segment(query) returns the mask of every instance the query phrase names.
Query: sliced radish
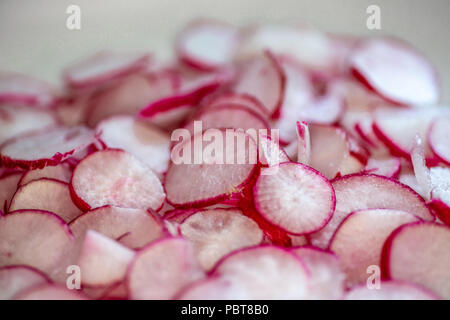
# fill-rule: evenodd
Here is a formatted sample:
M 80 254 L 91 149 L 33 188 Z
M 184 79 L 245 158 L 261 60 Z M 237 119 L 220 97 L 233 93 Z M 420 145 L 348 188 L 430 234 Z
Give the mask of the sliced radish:
M 159 109 L 155 109 L 153 114 L 145 118 L 145 121 L 162 129 L 170 132 L 177 128 L 181 126 L 190 115 L 196 110 L 196 106 L 189 104 L 182 105 L 176 106 L 172 108 L 169 103 L 167 107 L 160 105 L 162 107 Z
M 313 169 L 304 165 L 297 163 L 282 163 L 282 164 L 268 168 L 262 170 L 253 190 L 255 201 L 255 206 L 259 213 L 271 223 L 281 228 L 287 232 L 298 235 L 307 234 L 317 231 L 324 227 L 331 218 L 333 214 L 335 206 L 335 196 L 333 188 L 326 178 Z
M 155 174 L 144 164 L 130 154 L 124 151 L 115 149 L 109 149 L 101 151 L 95 152 L 80 162 L 74 170 L 71 182 L 71 192 L 75 203 L 84 211 L 107 205 L 140 209 L 146 209 L 150 208 L 156 210 L 162 206 L 165 198 L 165 196 L 161 183 Z
M 345 296 L 345 300 L 436 300 L 440 298 L 435 294 L 415 284 L 398 281 L 382 281 L 379 289 L 369 289 L 365 284 L 363 285 L 353 287 Z
M 187 218 L 193 214 L 197 212 L 201 211 L 201 209 L 193 208 L 195 209 L 175 209 L 167 211 L 164 215 L 164 219 L 174 223 L 181 223 Z
M 11 200 L 16 192 L 19 181 L 20 181 L 23 174 L 21 173 L 13 173 L 0 177 L 0 210 L 2 210 L 6 213 L 7 212 L 10 205 Z
M 259 100 L 252 96 L 248 94 L 243 93 L 243 94 L 232 92 L 228 92 L 222 93 L 206 97 L 202 103 L 206 109 L 212 109 L 216 107 L 229 104 L 234 105 L 241 105 L 246 107 L 254 111 L 262 116 L 266 119 L 270 116 L 269 111 L 265 107 Z
M 297 121 L 297 129 L 298 143 L 298 147 L 297 162 L 302 163 L 306 165 L 310 165 L 311 153 L 311 142 L 309 128 L 308 124 L 305 122 L 301 123 Z
M 346 275 L 346 283 L 349 287 L 363 282 L 367 280 L 368 276 L 367 270 L 369 266 L 374 265 L 380 266 L 381 251 L 385 241 L 393 230 L 400 226 L 409 223 L 422 220 L 407 212 L 397 210 L 385 209 L 363 209 L 350 214 L 342 222 L 331 239 L 329 248 L 338 256 L 342 267 Z
M 450 165 L 450 149 L 449 145 L 450 137 L 450 119 L 449 115 L 444 117 L 439 117 L 435 120 L 431 126 L 428 138 L 429 139 L 429 143 L 433 151 L 438 157 L 442 161 L 449 165 Z
M 274 137 L 274 131 L 271 132 L 272 136 L 271 137 L 261 134 L 258 136 L 259 160 L 263 165 L 273 166 L 285 162 L 290 162 L 289 158 L 285 151 L 280 147 L 279 142 L 273 139 Z
M 327 248 L 334 232 L 345 217 L 352 212 L 357 210 L 374 208 L 400 210 L 409 212 L 422 219 L 430 221 L 434 219 L 422 198 L 409 187 L 398 182 L 381 176 L 365 174 L 357 174 L 344 176 L 333 181 L 332 183 L 336 196 L 336 208 L 333 217 L 325 227 L 316 233 L 311 235 L 311 240 L 312 244 L 321 248 Z
M 429 204 L 435 211 L 440 220 L 446 224 L 446 225 L 450 226 L 450 168 L 434 167 L 430 169 L 430 179 L 431 187 L 430 200 Z
M 439 98 L 439 81 L 436 73 L 432 65 L 420 54 L 408 45 L 397 40 L 385 38 L 375 38 L 363 41 L 358 45 L 351 58 L 351 66 L 358 79 L 386 99 L 401 104 L 432 104 L 438 102 Z
M 49 165 L 56 165 L 80 152 L 96 141 L 94 132 L 84 127 L 83 126 L 70 128 L 62 127 L 55 127 L 51 129 L 44 129 L 34 132 L 30 132 L 18 137 L 9 140 L 0 147 L 0 161 L 4 166 L 28 169 L 32 169 L 43 168 Z
M 241 211 L 236 209 L 212 209 L 198 212 L 186 218 L 180 226 L 181 234 L 185 237 L 190 240 L 193 245 L 200 263 L 204 269 L 210 269 L 222 257 L 231 252 L 242 248 L 260 244 L 263 239 L 263 233 L 255 222 L 243 215 Z
M 0 300 L 9 300 L 16 296 L 20 292 L 33 287 L 48 283 L 50 283 L 50 279 L 44 274 L 38 270 L 27 266 L 9 266 L 0 268 Z
M 373 158 L 371 157 L 368 162 L 365 168 L 365 172 L 385 176 L 389 178 L 397 178 L 400 173 L 401 167 L 401 162 L 399 158 Z
M 432 223 L 421 223 L 419 222 L 405 225 L 395 230 L 386 242 L 383 249 L 382 263 L 384 275 L 389 279 L 410 281 L 419 284 L 441 296 L 444 299 L 450 299 L 450 276 L 448 271 L 450 268 L 450 254 L 446 247 L 450 240 L 450 229 L 443 225 Z
M 59 123 L 66 126 L 75 126 L 83 124 L 86 118 L 86 115 L 90 109 L 91 105 L 91 100 L 94 95 L 95 97 L 96 90 L 85 90 L 88 92 L 76 92 L 67 94 L 67 95 L 59 100 L 55 107 L 55 115 Z
M 49 284 L 35 287 L 20 293 L 13 299 L 18 300 L 88 300 L 86 297 L 75 290 L 70 290 L 65 287 L 57 285 Z
M 233 281 L 229 279 L 225 279 L 219 276 L 211 276 L 197 281 L 187 286 L 177 293 L 174 299 L 181 300 L 241 300 L 250 299 L 246 291 L 241 284 L 236 281 Z
M 180 238 L 168 238 L 156 242 L 150 245 L 139 252 L 128 270 L 127 279 L 127 286 L 131 299 L 170 299 L 181 289 L 188 284 L 201 278 L 203 273 L 195 257 L 194 249 L 187 240 Z
M 68 163 L 62 163 L 55 166 L 48 166 L 41 169 L 37 169 L 28 171 L 24 173 L 18 184 L 18 186 L 24 185 L 32 181 L 37 180 L 43 178 L 54 179 L 62 182 L 69 183 L 72 175 L 72 171 Z

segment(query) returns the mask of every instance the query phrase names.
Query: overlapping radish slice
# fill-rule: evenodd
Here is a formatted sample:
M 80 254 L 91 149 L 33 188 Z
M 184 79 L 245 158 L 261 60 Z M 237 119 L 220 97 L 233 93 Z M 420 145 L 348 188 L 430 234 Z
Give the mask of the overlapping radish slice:
M 18 300 L 87 300 L 89 299 L 75 290 L 70 290 L 63 286 L 51 284 L 48 284 L 35 287 L 20 293 L 13 299 Z
M 18 184 L 18 186 L 24 185 L 32 181 L 37 180 L 43 178 L 54 179 L 62 182 L 69 183 L 72 175 L 72 171 L 69 164 L 64 162 L 60 164 L 55 166 L 49 166 L 39 169 L 30 170 L 24 173 Z
M 59 100 L 54 109 L 55 115 L 59 123 L 66 126 L 75 126 L 83 124 L 85 120 L 87 114 L 91 107 L 92 96 L 93 98 L 96 92 L 98 92 L 97 89 L 88 90 L 90 89 L 77 92 L 71 92 L 66 95 Z
M 270 137 L 266 135 L 262 134 L 258 134 L 258 154 L 260 163 L 264 165 L 272 166 L 277 165 L 284 162 L 290 162 L 289 158 L 285 151 L 280 147 L 279 142 L 275 138 L 275 132 L 271 130 L 271 135 Z
M 0 244 L 0 266 L 23 265 L 27 265 L 35 268 L 45 273 L 52 278 L 58 277 L 60 271 L 65 272 L 73 241 L 73 237 L 64 221 L 52 213 L 39 211 L 20 211 L 0 218 L 0 237 L 2 240 Z
M 115 116 L 101 122 L 97 127 L 100 138 L 109 148 L 117 148 L 122 149 L 130 153 L 149 166 L 157 174 L 161 175 L 167 170 L 170 156 L 170 140 L 168 134 L 155 127 L 146 124 L 145 122 L 137 120 L 130 116 Z
M 242 105 L 264 117 L 266 119 L 270 116 L 269 111 L 264 106 L 261 102 L 254 97 L 248 94 L 243 93 L 243 94 L 232 92 L 225 92 L 206 97 L 202 102 L 203 108 L 207 109 L 211 109 L 225 105 Z
M 151 171 L 149 167 L 130 154 L 124 151 L 116 149 L 107 149 L 105 150 L 96 152 L 83 159 L 76 167 L 73 174 L 70 186 L 73 199 L 76 204 L 84 211 L 99 207 L 106 205 L 112 205 L 120 207 L 143 209 L 159 209 L 163 204 L 165 196 L 161 183 L 156 175 Z
M 313 300 L 316 299 L 340 299 L 344 292 L 344 282 L 345 276 L 341 269 L 340 262 L 337 256 L 329 252 L 314 247 L 307 246 L 303 247 L 294 247 L 291 251 L 301 259 L 306 266 L 310 274 L 310 290 L 307 298 Z
M 161 108 L 155 108 L 153 113 L 149 116 L 145 118 L 145 122 L 147 122 L 169 132 L 181 126 L 188 117 L 196 110 L 196 106 L 189 104 L 182 105 L 176 106 L 172 108 L 170 104 L 166 106 L 160 105 Z
M 401 281 L 384 281 L 380 283 L 380 288 L 369 289 L 366 284 L 353 287 L 350 291 L 346 293 L 344 299 L 347 300 L 436 300 L 440 298 L 433 293 L 415 284 Z
M 324 228 L 310 236 L 312 244 L 321 248 L 327 248 L 330 240 L 335 231 L 344 218 L 352 212 L 357 210 L 374 208 L 399 210 L 406 211 L 424 220 L 433 221 L 434 217 L 430 212 L 421 196 L 408 187 L 394 180 L 381 176 L 366 174 L 356 174 L 354 175 L 348 175 L 334 180 L 332 183 L 336 196 L 336 208 L 332 218 Z
M 8 266 L 0 268 L 0 300 L 9 300 L 13 298 L 20 292 L 33 287 L 48 283 L 50 282 L 50 279 L 44 274 L 38 270 L 31 267 L 25 266 Z
M 15 192 L 16 192 L 18 184 L 22 176 L 22 173 L 12 173 L 1 177 L 0 178 L 0 210 L 2 210 L 6 213 L 8 210 L 11 200 L 13 197 Z
M 360 43 L 352 55 L 350 64 L 354 72 L 358 79 L 389 101 L 407 105 L 424 104 L 432 104 L 438 102 L 439 98 L 439 81 L 432 65 L 421 55 L 408 45 L 397 40 L 386 38 L 376 38 L 364 40 Z
M 255 184 L 253 191 L 255 202 L 255 206 L 259 213 L 271 223 L 279 227 L 289 233 L 299 235 L 312 233 L 324 227 L 331 218 L 333 214 L 335 206 L 335 196 L 333 188 L 327 179 L 318 172 L 311 168 L 301 164 L 289 162 L 263 169 Z
M 200 263 L 204 269 L 209 269 L 222 257 L 231 252 L 242 248 L 260 244 L 263 239 L 263 233 L 255 222 L 242 214 L 239 209 L 212 209 L 195 213 L 184 220 L 180 227 L 182 236 L 190 240 L 193 245 Z
M 0 162 L 3 166 L 26 169 L 32 169 L 43 168 L 49 165 L 56 165 L 69 158 L 75 156 L 79 152 L 83 150 L 96 141 L 94 132 L 82 126 L 69 128 L 65 127 L 57 127 L 30 132 L 9 140 L 0 147 Z
M 380 175 L 385 176 L 389 178 L 396 178 L 399 176 L 401 168 L 401 160 L 398 158 L 379 158 L 371 157 L 368 161 L 364 170 L 365 172 Z
M 392 231 L 400 226 L 409 223 L 422 220 L 407 212 L 397 210 L 385 209 L 364 209 L 352 213 L 346 217 L 336 231 L 331 240 L 329 248 L 338 256 L 342 267 L 346 275 L 346 283 L 349 287 L 363 282 L 367 280 L 367 271 L 369 267 L 373 265 L 380 266 L 380 260 L 382 248 L 385 241 Z
M 444 117 L 439 117 L 435 119 L 430 128 L 429 136 L 428 137 L 430 146 L 434 153 L 440 160 L 444 162 L 448 165 L 450 165 L 450 149 L 449 145 L 450 137 L 450 116 L 448 115 Z
M 435 293 L 444 299 L 450 299 L 450 276 L 448 272 L 450 265 L 450 255 L 446 247 L 450 240 L 450 229 L 443 225 L 427 222 L 419 222 L 405 225 L 395 230 L 388 239 L 383 248 L 382 261 L 384 276 L 389 279 L 409 281 L 421 285 Z
M 297 162 L 304 163 L 302 164 L 308 165 L 310 164 L 311 156 L 311 143 L 309 127 L 307 123 L 303 122 L 301 123 L 297 121 L 297 127 L 298 145 Z
M 197 281 L 183 288 L 174 298 L 178 300 L 242 300 L 249 299 L 249 296 L 238 281 L 233 281 L 229 279 L 218 276 L 211 276 Z
M 190 24 L 178 35 L 178 39 L 176 45 L 176 49 L 180 60 L 190 66 L 205 71 L 210 71 L 224 66 L 231 62 L 232 56 L 239 37 L 238 31 L 235 27 L 219 22 L 204 20 L 200 20 Z
M 138 53 L 111 51 L 101 51 L 66 68 L 63 72 L 63 76 L 66 83 L 69 86 L 77 88 L 88 87 L 101 84 L 103 83 L 129 74 L 147 68 L 150 62 L 150 56 L 145 53 Z
M 194 249 L 187 239 L 179 238 L 166 238 L 149 245 L 139 252 L 128 270 L 127 279 L 127 286 L 131 299 L 171 299 L 180 290 L 185 286 L 203 277 L 203 272 L 196 259 Z
M 195 135 L 191 138 L 180 136 L 183 140 L 172 149 L 172 161 L 165 178 L 165 187 L 168 202 L 177 207 L 192 207 L 218 203 L 231 198 L 233 193 L 239 193 L 248 183 L 255 171 L 257 160 L 257 149 L 256 142 L 243 131 L 228 129 L 226 130 L 215 130 Z M 217 141 L 217 146 L 213 141 Z

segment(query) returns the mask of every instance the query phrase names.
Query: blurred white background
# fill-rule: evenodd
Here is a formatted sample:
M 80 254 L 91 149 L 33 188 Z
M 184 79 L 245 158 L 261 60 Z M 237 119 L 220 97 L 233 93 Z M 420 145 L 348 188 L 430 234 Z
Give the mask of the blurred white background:
M 106 48 L 151 50 L 161 57 L 170 57 L 173 39 L 176 33 L 190 20 L 197 17 L 208 17 L 217 18 L 238 25 L 253 23 L 308 23 L 326 31 L 368 35 L 391 34 L 405 39 L 417 47 L 435 64 L 441 77 L 444 94 L 443 101 L 450 102 L 450 0 L 444 0 L 251 0 L 0 0 L 0 69 L 23 72 L 37 76 L 56 83 L 59 78 L 61 68 L 73 60 L 97 50 Z M 81 7 L 81 30 L 67 30 L 66 25 L 66 9 L 71 3 Z M 367 16 L 366 9 L 371 3 L 381 7 L 381 31 L 367 30 L 366 23 Z

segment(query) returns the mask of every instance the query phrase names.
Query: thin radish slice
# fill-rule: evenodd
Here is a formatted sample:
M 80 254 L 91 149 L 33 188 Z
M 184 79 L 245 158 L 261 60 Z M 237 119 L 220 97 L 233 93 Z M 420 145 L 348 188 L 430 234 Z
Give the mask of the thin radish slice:
M 8 211 L 11 212 L 19 210 L 35 210 L 52 212 L 56 214 L 65 221 L 69 222 L 79 216 L 82 212 L 72 201 L 68 184 L 54 179 L 44 178 L 30 182 L 18 188 L 12 200 Z
M 249 299 L 249 297 L 240 283 L 234 282 L 228 279 L 225 279 L 219 276 L 211 276 L 204 279 L 199 280 L 183 288 L 174 298 L 178 300 L 242 300 Z
M 18 184 L 19 187 L 28 183 L 32 181 L 37 180 L 43 178 L 54 179 L 62 182 L 69 183 L 72 175 L 71 169 L 68 163 L 62 163 L 56 166 L 48 166 L 41 169 L 37 169 L 28 171 L 24 173 Z
M 17 189 L 18 184 L 23 174 L 21 173 L 13 173 L 0 177 L 0 210 L 2 210 L 6 213 L 8 208 L 9 208 L 11 200 L 13 197 Z
M 289 233 L 299 235 L 312 233 L 324 227 L 331 218 L 333 214 L 335 206 L 335 196 L 333 188 L 327 179 L 318 172 L 311 168 L 301 164 L 300 163 L 285 163 L 262 170 L 253 190 L 256 208 L 261 215 L 274 225 L 279 227 Z
M 241 291 L 241 298 L 253 300 L 277 299 L 307 299 L 310 286 L 310 275 L 304 263 L 296 256 L 292 253 L 288 251 L 275 246 L 265 245 L 256 247 L 247 248 L 235 251 L 218 262 L 212 273 L 213 276 L 218 276 L 240 287 Z
M 379 289 L 369 289 L 365 284 L 363 285 L 353 287 L 349 292 L 347 292 L 344 298 L 346 300 L 437 300 L 440 298 L 433 293 L 415 284 L 406 282 L 396 281 L 382 281 Z
M 97 131 L 102 141 L 110 148 L 116 148 L 125 150 L 146 164 L 155 172 L 160 176 L 167 170 L 170 157 L 170 140 L 168 134 L 159 129 L 146 124 L 145 122 L 137 120 L 130 116 L 115 116 L 101 122 L 97 127 Z
M 133 249 L 138 249 L 151 242 L 158 239 L 164 235 L 163 225 L 151 214 L 144 210 L 138 209 L 121 208 L 110 206 L 104 206 L 85 213 L 70 223 L 69 226 L 77 242 L 81 242 L 88 230 L 92 230 L 101 233 L 110 238 L 118 241 L 122 244 Z
M 308 124 L 305 122 L 301 122 L 297 121 L 297 127 L 298 145 L 297 162 L 307 165 L 311 164 L 310 163 L 311 155 L 311 142 L 309 128 Z
M 334 234 L 329 247 L 339 258 L 342 267 L 346 275 L 346 285 L 350 287 L 363 282 L 367 280 L 368 275 L 367 271 L 369 267 L 373 265 L 380 266 L 380 260 L 382 248 L 385 241 L 394 229 L 405 224 L 422 220 L 407 212 L 397 210 L 385 209 L 363 209 L 350 214 L 342 222 Z
M 44 274 L 38 270 L 27 266 L 9 266 L 0 268 L 0 300 L 10 300 L 20 292 L 33 287 L 36 286 L 48 283 L 50 283 L 50 279 Z
M 374 208 L 400 210 L 408 212 L 424 220 L 432 221 L 434 218 L 430 212 L 421 196 L 408 187 L 394 180 L 381 176 L 366 174 L 356 174 L 354 175 L 348 175 L 334 180 L 332 183 L 336 196 L 336 208 L 332 218 L 329 222 L 323 229 L 316 233 L 311 235 L 311 241 L 313 245 L 322 248 L 327 248 L 334 232 L 345 217 L 352 212 L 357 210 Z
M 132 250 L 105 236 L 100 233 L 91 230 L 87 230 L 77 263 L 82 271 L 82 283 L 87 286 L 108 286 L 122 280 L 125 276 L 127 268 L 136 253 Z
M 436 213 L 439 219 L 447 225 L 450 226 L 450 168 L 436 167 L 430 168 L 430 179 L 431 187 L 430 200 L 429 204 L 433 209 Z
M 45 110 L 40 110 L 32 108 L 13 105 L 2 105 L 0 108 L 0 144 L 16 136 L 23 134 L 28 131 L 33 130 L 37 130 L 49 127 L 55 126 L 57 123 L 55 116 L 51 111 Z
M 228 104 L 237 105 L 242 105 L 256 112 L 262 116 L 266 119 L 270 116 L 269 112 L 264 106 L 261 102 L 254 97 L 248 94 L 243 93 L 243 94 L 232 92 L 227 92 L 215 95 L 209 96 L 204 99 L 207 101 L 202 101 L 205 109 L 212 109 L 216 107 Z
M 358 45 L 351 58 L 351 66 L 358 79 L 376 92 L 381 96 L 389 101 L 407 105 L 426 104 L 433 104 L 439 101 L 439 81 L 436 73 L 429 61 L 410 46 L 397 40 L 385 38 L 376 38 L 363 41 Z
M 91 106 L 91 100 L 94 95 L 97 91 L 93 90 L 71 93 L 66 96 L 62 98 L 58 102 L 55 107 L 55 115 L 59 123 L 66 126 L 75 126 L 83 124 L 85 120 L 87 114 Z
M 17 300 L 89 300 L 85 296 L 74 290 L 70 290 L 65 287 L 57 285 L 50 284 L 46 285 L 38 286 L 25 291 L 18 294 L 14 299 Z
M 10 103 L 34 106 L 41 108 L 49 108 L 55 103 L 57 94 L 58 94 L 57 90 L 47 83 L 43 81 L 22 74 L 9 72 L 0 72 L 0 103 Z
M 190 216 L 197 212 L 198 212 L 202 209 L 175 209 L 167 211 L 164 215 L 164 219 L 165 219 L 173 223 L 181 223 Z
M 159 109 L 155 109 L 153 114 L 145 118 L 145 122 L 156 126 L 162 129 L 170 132 L 177 128 L 181 126 L 190 115 L 196 110 L 196 106 L 188 104 L 184 105 L 180 105 L 172 108 L 169 103 L 167 106 L 163 106 Z
M 211 148 L 214 144 L 201 142 L 208 139 L 208 131 L 194 136 L 177 144 L 172 151 L 172 162 L 166 175 L 165 186 L 168 202 L 175 207 L 201 207 L 221 202 L 232 197 L 232 193 L 239 193 L 248 183 L 255 171 L 257 151 L 256 142 L 244 132 L 229 129 L 209 131 L 223 143 L 213 149 L 217 149 L 213 157 Z M 181 150 L 185 154 L 190 154 L 189 159 L 180 155 Z M 191 181 L 196 181 L 195 185 Z
M 299 110 L 299 115 L 301 120 L 317 124 L 333 124 L 339 121 L 344 112 L 344 105 L 342 99 L 339 97 L 330 93 L 327 93 L 323 96 L 317 97 L 312 101 Z
M 180 227 L 181 233 L 184 237 L 191 241 L 199 261 L 202 267 L 207 270 L 214 266 L 217 261 L 228 253 L 242 248 L 260 244 L 263 239 L 263 233 L 255 222 L 242 214 L 241 210 L 233 209 L 213 209 L 198 212 L 190 216 L 183 221 Z
M 373 158 L 371 157 L 368 162 L 365 168 L 365 172 L 380 175 L 385 176 L 389 178 L 397 178 L 400 173 L 401 167 L 401 160 L 398 158 Z
M 70 128 L 62 127 L 55 127 L 51 129 L 44 129 L 34 132 L 30 132 L 18 137 L 9 140 L 0 147 L 0 161 L 4 166 L 21 168 L 26 169 L 32 169 L 43 168 L 49 165 L 56 165 L 73 156 L 95 142 L 95 137 L 94 132 L 84 127 L 83 126 Z
M 211 21 L 204 21 L 200 20 L 188 25 L 178 36 L 176 48 L 180 60 L 188 65 L 203 71 L 210 71 L 224 66 L 230 63 L 238 38 L 238 30 L 232 26 L 217 22 Z
M 181 289 L 185 286 L 203 277 L 203 272 L 195 257 L 194 249 L 188 241 L 182 238 L 166 238 L 150 245 L 139 252 L 128 270 L 127 279 L 127 286 L 131 299 L 171 299 Z
M 448 143 L 450 140 L 450 116 L 443 117 L 439 117 L 435 119 L 430 128 L 430 131 L 428 137 L 430 146 L 434 153 L 440 160 L 444 162 L 448 165 L 450 165 L 450 148 Z
M 38 269 L 45 273 L 52 278 L 57 277 L 61 271 L 65 272 L 67 260 L 71 250 L 73 239 L 68 227 L 60 218 L 51 213 L 39 211 L 19 211 L 0 218 L 0 237 L 2 240 L 0 244 L 0 266 L 21 265 L 27 265 Z
M 271 131 L 271 135 L 270 137 L 261 133 L 258 137 L 258 149 L 259 161 L 264 165 L 272 166 L 277 165 L 284 162 L 290 162 L 290 160 L 286 153 L 280 146 L 278 141 L 276 141 L 274 131 Z
M 165 196 L 161 183 L 156 175 L 151 171 L 149 167 L 130 154 L 124 151 L 115 149 L 107 149 L 105 150 L 96 152 L 90 155 L 80 162 L 74 170 L 70 186 L 73 199 L 76 204 L 84 211 L 107 205 L 140 209 L 151 209 L 156 210 L 162 206 L 165 198 Z
M 341 269 L 340 262 L 337 256 L 331 253 L 314 247 L 307 246 L 303 247 L 292 248 L 292 252 L 300 258 L 306 266 L 310 274 L 310 279 L 311 287 L 308 295 L 308 299 L 319 299 L 336 300 L 341 298 L 344 292 L 344 282 L 345 276 Z
M 148 67 L 150 58 L 149 54 L 139 53 L 120 52 L 110 51 L 101 51 L 66 68 L 63 72 L 63 76 L 65 81 L 69 86 L 77 88 L 96 86 L 108 81 L 113 80 L 137 71 L 142 70 Z
M 389 279 L 409 281 L 419 284 L 428 289 L 436 293 L 444 299 L 450 299 L 450 276 L 448 272 L 450 268 L 450 254 L 446 247 L 450 240 L 450 229 L 443 225 L 432 223 L 421 223 L 419 222 L 405 225 L 395 230 L 387 240 L 383 248 L 382 263 L 384 276 Z

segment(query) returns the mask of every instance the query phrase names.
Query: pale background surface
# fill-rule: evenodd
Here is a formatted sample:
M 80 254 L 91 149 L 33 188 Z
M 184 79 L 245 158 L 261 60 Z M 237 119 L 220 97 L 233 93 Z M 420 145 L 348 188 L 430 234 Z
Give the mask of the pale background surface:
M 96 50 L 106 48 L 151 50 L 161 57 L 166 57 L 170 54 L 173 37 L 180 28 L 191 19 L 197 17 L 209 17 L 222 19 L 237 25 L 259 22 L 264 23 L 308 23 L 326 31 L 374 35 L 382 33 L 394 35 L 406 39 L 426 54 L 437 67 L 442 80 L 444 102 L 450 102 L 450 0 L 444 0 L 254 0 L 78 0 L 0 0 L 0 69 L 23 72 L 37 76 L 53 82 L 58 82 L 60 69 L 71 61 Z M 381 6 L 382 31 L 371 31 L 366 28 L 366 9 L 371 3 Z M 81 6 L 82 29 L 78 31 L 71 31 L 66 28 L 66 9 L 71 3 Z

